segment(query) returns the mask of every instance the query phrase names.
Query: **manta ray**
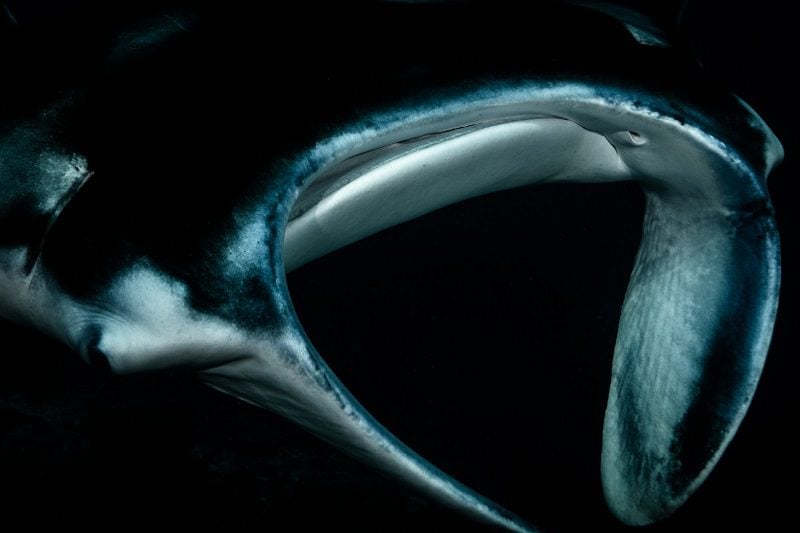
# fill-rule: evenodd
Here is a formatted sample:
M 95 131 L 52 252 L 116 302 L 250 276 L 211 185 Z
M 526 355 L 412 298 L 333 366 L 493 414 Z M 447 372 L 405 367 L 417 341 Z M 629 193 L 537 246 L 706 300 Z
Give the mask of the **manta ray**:
M 6 4 L 2 48 L 10 51 L 0 113 L 0 315 L 58 338 L 91 365 L 120 375 L 181 367 L 193 371 L 209 386 L 281 415 L 342 450 L 437 501 L 491 525 L 517 532 L 538 529 L 457 481 L 410 449 L 370 416 L 329 369 L 300 325 L 287 288 L 286 273 L 375 233 L 456 202 L 502 190 L 545 183 L 637 182 L 647 196 L 642 238 L 621 312 L 602 438 L 601 477 L 606 500 L 615 517 L 628 524 L 645 526 L 672 514 L 703 483 L 733 437 L 753 397 L 767 353 L 776 312 L 780 273 L 779 241 L 765 179 L 782 157 L 781 144 L 752 108 L 706 78 L 681 48 L 628 12 L 603 12 L 565 4 L 542 5 L 532 14 L 505 3 L 371 3 L 315 7 L 312 21 L 300 7 L 275 7 L 261 12 L 237 2 L 223 10 L 211 2 L 75 2 L 36 10 L 38 3 Z

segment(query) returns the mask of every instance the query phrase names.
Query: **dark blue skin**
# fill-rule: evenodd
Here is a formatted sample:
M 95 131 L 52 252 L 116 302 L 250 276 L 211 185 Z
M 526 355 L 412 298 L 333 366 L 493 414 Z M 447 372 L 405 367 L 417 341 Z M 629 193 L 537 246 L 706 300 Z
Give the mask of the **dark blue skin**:
M 78 297 L 93 293 L 133 257 L 145 256 L 194 287 L 192 296 L 198 308 L 219 307 L 230 297 L 230 280 L 210 282 L 200 257 L 212 261 L 234 228 L 229 215 L 235 209 L 246 209 L 274 193 L 285 203 L 303 183 L 275 183 L 279 179 L 301 180 L 280 170 L 316 141 L 385 107 L 442 101 L 502 80 L 584 80 L 658 95 L 665 114 L 703 124 L 705 131 L 736 146 L 754 169 L 764 168 L 762 132 L 747 125 L 748 115 L 731 95 L 719 92 L 677 51 L 639 46 L 617 22 L 597 13 L 558 8 L 540 17 L 571 17 L 568 40 L 560 30 L 525 32 L 527 22 L 498 11 L 468 6 L 358 6 L 358 20 L 340 6 L 327 13 L 320 9 L 320 23 L 304 21 L 303 38 L 311 48 L 330 51 L 312 59 L 286 53 L 281 36 L 269 34 L 269 21 L 292 21 L 299 13 L 275 12 L 260 18 L 202 8 L 180 18 L 182 10 L 143 6 L 104 8 L 90 3 L 62 16 L 43 17 L 35 26 L 10 32 L 10 46 L 30 52 L 12 56 L 12 71 L 26 83 L 6 86 L 1 116 L 6 129 L 55 104 L 60 109 L 43 120 L 50 141 L 66 151 L 85 154 L 96 174 L 50 235 L 41 259 L 65 291 Z M 464 41 L 457 36 L 502 23 L 507 37 L 501 42 Z M 5 241 L 41 240 L 42 221 L 21 220 L 13 232 L 37 235 L 5 235 Z M 358 49 L 365 42 L 380 43 L 382 62 L 366 64 Z M 66 250 L 86 258 L 92 269 L 58 260 Z M 252 134 L 254 127 L 281 133 L 264 138 Z M 224 189 L 213 179 L 197 180 L 196 176 L 226 176 Z M 402 37 L 410 24 L 419 36 L 413 40 Z M 107 201 L 116 195 L 130 199 L 122 204 Z M 23 219 L 14 209 L 2 217 Z M 460 24 L 445 24 L 454 17 Z
M 58 14 L 20 22 L 2 39 L 19 50 L 10 69 L 21 83 L 5 87 L 1 114 L 9 180 L 0 209 L 0 247 L 26 249 L 22 273 L 40 272 L 72 302 L 101 302 L 131 266 L 143 263 L 186 288 L 185 300 L 192 310 L 251 334 L 278 338 L 277 331 L 301 331 L 291 308 L 284 280 L 281 244 L 290 209 L 311 174 L 329 161 L 305 155 L 319 142 L 353 125 L 379 124 L 381 110 L 442 106 L 480 88 L 523 85 L 531 81 L 586 83 L 699 129 L 733 148 L 746 167 L 762 174 L 770 165 L 762 148 L 769 143 L 763 129 L 752 125 L 750 113 L 733 97 L 715 89 L 677 50 L 642 47 L 615 21 L 599 14 L 555 6 L 538 14 L 544 20 L 570 20 L 569 26 L 543 25 L 531 34 L 527 16 L 485 6 L 358 6 L 351 14 L 346 7 L 318 8 L 317 22 L 304 19 L 297 33 L 309 49 L 320 51 L 312 57 L 286 49 L 285 36 L 269 29 L 290 26 L 304 14 L 290 9 L 255 15 L 244 7 L 220 12 L 213 6 L 104 7 L 87 1 Z M 757 326 L 747 326 L 714 342 L 709 373 L 726 374 L 721 387 L 704 388 L 688 412 L 674 453 L 682 459 L 669 483 L 678 495 L 725 443 L 708 437 L 707 426 L 738 424 L 738 411 L 719 414 L 718 406 L 751 389 L 750 345 L 758 342 Z M 771 206 L 765 192 L 754 184 L 730 223 L 741 228 L 742 257 L 756 256 L 752 265 L 740 262 L 736 286 L 761 277 L 764 261 L 777 262 Z M 208 372 L 246 356 L 247 342 L 212 357 L 149 360 L 140 369 L 104 348 L 105 323 L 89 319 L 67 340 L 87 361 L 121 372 L 177 365 Z M 260 402 L 372 463 L 382 464 L 341 436 L 327 434 L 325 415 L 314 418 L 313 410 L 275 384 L 267 393 L 255 392 L 227 377 L 208 379 L 212 384 L 254 403 Z M 80 154 L 74 177 L 54 201 L 43 201 L 54 187 L 45 172 L 26 190 L 26 169 L 38 166 L 41 153 Z M 229 268 L 228 248 L 254 216 L 263 216 L 262 250 Z M 320 361 L 301 371 L 345 410 L 353 406 Z M 775 280 L 755 287 L 724 322 L 727 330 L 778 288 Z M 468 501 L 464 510 L 495 523 L 520 528 L 502 509 L 478 510 Z M 742 346 L 741 370 L 716 361 Z M 464 40 L 462 35 L 479 35 L 498 26 L 503 38 Z M 13 318 L 30 321 L 23 304 Z M 670 510 L 649 510 L 655 519 Z M 372 54 L 361 52 L 369 42 Z

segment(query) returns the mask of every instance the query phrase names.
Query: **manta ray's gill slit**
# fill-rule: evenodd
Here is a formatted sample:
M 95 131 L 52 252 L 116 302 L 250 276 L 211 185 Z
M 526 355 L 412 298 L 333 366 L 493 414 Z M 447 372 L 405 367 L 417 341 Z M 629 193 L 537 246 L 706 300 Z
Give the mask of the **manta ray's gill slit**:
M 502 192 L 445 208 L 375 235 L 311 263 L 288 275 L 289 289 L 299 317 L 312 342 L 342 381 L 377 419 L 432 462 L 467 485 L 536 520 L 546 530 L 567 531 L 582 519 L 586 524 L 606 522 L 596 478 L 599 440 L 607 383 L 596 375 L 607 375 L 619 310 L 638 238 L 642 201 L 636 186 L 628 185 L 555 185 Z M 567 506 L 578 497 L 597 513 L 571 518 Z
M 388 227 L 457 201 L 499 190 L 535 183 L 562 181 L 617 181 L 628 177 L 628 172 L 612 142 L 603 135 L 585 128 L 571 120 L 529 112 L 527 117 L 520 117 L 519 111 L 508 118 L 502 108 L 484 110 L 489 117 L 481 123 L 446 130 L 397 142 L 353 156 L 318 174 L 297 199 L 290 214 L 284 242 L 284 259 L 287 270 L 291 270 L 321 255 Z

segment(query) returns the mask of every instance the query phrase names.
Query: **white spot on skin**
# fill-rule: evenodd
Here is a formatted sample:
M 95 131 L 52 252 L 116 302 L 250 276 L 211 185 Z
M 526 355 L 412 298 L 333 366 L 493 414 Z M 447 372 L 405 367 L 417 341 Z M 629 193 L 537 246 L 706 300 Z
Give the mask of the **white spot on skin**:
M 79 154 L 65 152 L 48 126 L 52 115 L 58 115 L 60 108 L 66 101 L 42 110 L 36 122 L 22 123 L 16 125 L 0 138 L 0 214 L 4 207 L 16 205 L 39 210 L 31 216 L 51 213 L 66 203 L 65 198 L 81 184 L 90 173 L 86 159 Z
M 87 162 L 85 158 L 77 154 L 68 155 L 52 152 L 46 152 L 41 155 L 37 166 L 40 174 L 39 182 L 46 187 L 47 194 L 38 194 L 38 206 L 41 211 L 47 213 L 54 211 L 62 204 L 65 196 L 85 179 L 89 173 Z
M 158 272 L 146 263 L 139 263 L 123 273 L 96 302 L 76 309 L 81 316 L 71 322 L 78 327 L 73 333 L 83 345 L 94 340 L 85 338 L 88 328 L 96 328 L 100 334 L 98 348 L 107 356 L 113 370 L 118 373 L 129 373 L 174 367 L 207 368 L 243 356 L 248 350 L 247 333 L 232 324 L 192 309 L 188 302 L 189 293 L 185 285 Z
M 226 259 L 225 266 L 227 279 L 245 279 L 253 266 L 261 264 L 267 246 L 265 239 L 267 233 L 266 216 L 256 212 L 245 219 L 244 215 L 236 216 L 238 231 L 235 237 L 225 247 L 223 252 Z

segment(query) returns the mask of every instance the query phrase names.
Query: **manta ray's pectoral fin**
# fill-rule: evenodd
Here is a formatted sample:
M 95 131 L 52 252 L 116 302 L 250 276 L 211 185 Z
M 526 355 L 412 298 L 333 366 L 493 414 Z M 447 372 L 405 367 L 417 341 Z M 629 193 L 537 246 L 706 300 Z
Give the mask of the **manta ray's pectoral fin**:
M 316 352 L 294 319 L 289 319 L 282 330 L 257 348 L 253 356 L 239 359 L 203 372 L 205 381 L 214 388 L 261 407 L 267 408 L 283 416 L 357 459 L 411 485 L 436 500 L 475 518 L 510 531 L 525 532 L 536 531 L 508 511 L 479 495 L 430 464 L 397 439 L 368 414 L 342 385 Z
M 629 524 L 642 525 L 661 519 L 675 511 L 704 481 L 738 428 L 753 396 L 765 360 L 776 310 L 779 279 L 778 237 L 769 200 L 762 197 L 731 208 L 700 206 L 689 197 L 649 194 L 642 242 L 622 312 L 614 359 L 612 382 L 605 421 L 602 460 L 603 487 L 610 507 L 617 517 Z

